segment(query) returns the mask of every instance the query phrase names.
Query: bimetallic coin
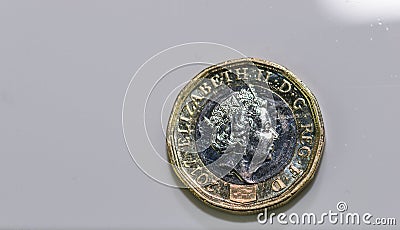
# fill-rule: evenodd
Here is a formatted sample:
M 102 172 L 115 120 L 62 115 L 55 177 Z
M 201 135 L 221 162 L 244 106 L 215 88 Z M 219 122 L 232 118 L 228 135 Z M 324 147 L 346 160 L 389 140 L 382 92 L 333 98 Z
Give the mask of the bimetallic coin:
M 239 213 L 250 213 L 265 208 L 273 208 L 285 204 L 311 180 L 316 172 L 321 159 L 324 143 L 324 128 L 321 114 L 316 99 L 308 88 L 292 73 L 282 66 L 270 62 L 252 58 L 229 61 L 207 68 L 192 79 L 180 93 L 174 105 L 167 129 L 167 148 L 171 164 L 178 177 L 199 198 L 208 204 L 224 210 Z

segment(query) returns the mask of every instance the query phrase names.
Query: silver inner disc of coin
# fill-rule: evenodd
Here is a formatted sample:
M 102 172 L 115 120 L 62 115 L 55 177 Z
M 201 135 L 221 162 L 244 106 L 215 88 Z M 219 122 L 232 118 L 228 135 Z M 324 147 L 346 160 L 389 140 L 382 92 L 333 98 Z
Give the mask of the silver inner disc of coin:
M 236 184 L 250 184 L 263 182 L 280 172 L 290 161 L 293 156 L 296 140 L 296 124 L 293 113 L 288 105 L 281 97 L 269 90 L 266 86 L 259 83 L 238 80 L 231 83 L 225 88 L 216 93 L 214 97 L 209 99 L 202 108 L 196 126 L 196 143 L 200 158 L 209 170 L 217 176 L 228 182 Z

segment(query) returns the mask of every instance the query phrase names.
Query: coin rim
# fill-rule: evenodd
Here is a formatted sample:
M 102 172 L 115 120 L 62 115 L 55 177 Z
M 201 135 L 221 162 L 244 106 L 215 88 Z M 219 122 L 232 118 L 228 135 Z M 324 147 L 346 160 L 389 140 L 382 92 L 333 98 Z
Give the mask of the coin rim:
M 177 176 L 189 189 L 196 197 L 208 205 L 218 209 L 236 214 L 252 214 L 265 208 L 272 209 L 280 207 L 286 204 L 305 188 L 314 177 L 319 167 L 321 160 L 325 144 L 325 131 L 321 111 L 315 96 L 297 76 L 286 68 L 278 64 L 268 61 L 256 58 L 242 58 L 228 61 L 211 66 L 203 70 L 187 83 L 185 87 L 181 90 L 174 103 L 168 124 L 166 137 L 168 157 L 174 171 Z M 187 180 L 185 175 L 176 167 L 175 155 L 173 143 L 173 133 L 174 129 L 173 125 L 180 113 L 181 105 L 186 97 L 183 95 L 188 95 L 195 86 L 198 81 L 204 78 L 207 74 L 215 69 L 241 62 L 251 62 L 256 63 L 277 69 L 283 72 L 285 77 L 289 78 L 291 82 L 296 84 L 299 89 L 307 98 L 309 102 L 313 121 L 319 127 L 314 127 L 319 133 L 319 140 L 316 141 L 317 145 L 313 147 L 312 153 L 315 151 L 312 161 L 307 168 L 306 173 L 301 176 L 294 182 L 294 186 L 276 197 L 251 204 L 251 205 L 239 203 L 235 205 L 224 204 L 216 199 L 212 199 L 201 190 L 201 186 L 196 187 L 189 185 L 193 182 Z

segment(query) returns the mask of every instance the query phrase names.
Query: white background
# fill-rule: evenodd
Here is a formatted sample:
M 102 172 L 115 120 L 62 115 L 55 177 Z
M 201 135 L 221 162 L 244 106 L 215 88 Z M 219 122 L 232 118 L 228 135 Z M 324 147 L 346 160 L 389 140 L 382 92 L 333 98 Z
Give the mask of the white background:
M 272 228 L 257 224 L 255 216 L 235 216 L 209 208 L 193 197 L 189 192 L 165 186 L 147 177 L 133 162 L 124 141 L 121 118 L 124 95 L 132 76 L 143 63 L 158 52 L 172 46 L 195 41 L 217 42 L 235 48 L 246 55 L 276 62 L 287 67 L 298 75 L 315 94 L 321 107 L 326 128 L 327 142 L 321 166 L 316 179 L 296 200 L 275 212 L 298 213 L 309 212 L 320 213 L 336 209 L 337 201 L 346 201 L 351 212 L 369 212 L 378 217 L 396 217 L 400 222 L 398 174 L 399 155 L 400 39 L 400 23 L 399 4 L 382 4 L 378 1 L 353 2 L 335 1 L 262 1 L 241 3 L 232 1 L 86 1 L 0 1 L 0 229 L 134 229 L 138 228 L 203 229 L 207 228 L 238 229 Z M 193 77 L 202 68 L 189 69 L 185 78 L 174 78 L 169 84 L 177 86 Z M 131 154 L 153 154 L 143 146 L 136 145 Z M 307 226 L 280 226 L 275 223 L 274 228 L 296 229 L 313 227 Z M 154 142 L 162 149 L 165 142 L 160 134 Z M 346 227 L 327 225 L 314 227 L 328 229 Z M 142 116 L 142 108 L 138 108 L 137 115 Z M 142 131 L 137 131 L 137 137 L 145 135 Z

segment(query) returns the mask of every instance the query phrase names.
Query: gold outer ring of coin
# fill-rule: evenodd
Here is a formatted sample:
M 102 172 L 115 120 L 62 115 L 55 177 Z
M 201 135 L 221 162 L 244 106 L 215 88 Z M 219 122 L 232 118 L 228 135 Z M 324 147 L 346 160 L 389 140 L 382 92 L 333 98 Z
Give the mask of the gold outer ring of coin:
M 255 58 L 242 58 L 228 61 L 208 67 L 195 76 L 184 88 L 179 94 L 174 104 L 168 124 L 166 137 L 169 160 L 177 176 L 190 190 L 195 196 L 208 205 L 218 209 L 236 214 L 250 214 L 258 212 L 265 208 L 269 209 L 273 209 L 284 205 L 294 198 L 313 178 L 317 171 L 321 160 L 325 142 L 325 131 L 321 112 L 316 99 L 312 92 L 308 89 L 302 81 L 297 78 L 297 76 L 284 67 L 275 63 Z M 248 62 L 264 66 L 280 73 L 284 76 L 295 86 L 299 89 L 309 104 L 310 109 L 315 131 L 315 141 L 310 153 L 310 161 L 302 174 L 297 178 L 293 184 L 278 195 L 269 199 L 258 201 L 257 199 L 250 202 L 232 202 L 228 197 L 222 198 L 209 193 L 209 190 L 195 182 L 181 166 L 181 159 L 179 158 L 176 143 L 174 135 L 175 125 L 179 118 L 184 101 L 198 84 L 203 79 L 211 72 L 216 69 L 237 64 L 237 63 Z M 222 184 L 229 187 L 233 185 L 221 179 L 215 182 L 218 185 Z

